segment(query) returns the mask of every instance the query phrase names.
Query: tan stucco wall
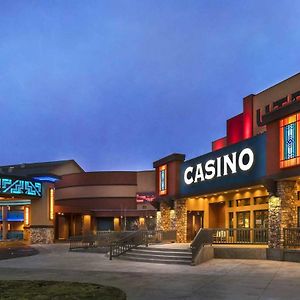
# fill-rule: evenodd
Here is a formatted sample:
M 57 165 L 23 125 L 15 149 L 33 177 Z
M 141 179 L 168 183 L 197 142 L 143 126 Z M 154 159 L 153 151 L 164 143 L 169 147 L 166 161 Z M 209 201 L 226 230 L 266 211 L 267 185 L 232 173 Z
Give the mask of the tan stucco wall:
M 111 185 L 113 186 L 86 186 L 72 187 L 56 189 L 56 199 L 74 199 L 78 198 L 105 197 L 136 197 L 136 186 L 117 186 Z
M 48 225 L 53 225 L 53 220 L 52 222 L 49 218 L 49 188 L 54 186 L 48 184 L 43 184 L 43 197 L 39 199 L 35 199 L 31 200 L 30 213 L 30 225 L 45 225 L 50 226 Z
M 51 172 L 59 176 L 70 174 L 76 173 L 80 173 L 83 172 L 75 163 L 69 162 L 69 163 L 62 165 L 59 166 Z
M 186 203 L 187 207 L 187 211 L 204 211 L 204 228 L 208 228 L 209 226 L 209 212 L 208 214 L 209 208 L 209 202 L 207 198 L 197 198 L 191 197 L 193 198 L 188 198 Z
M 155 192 L 155 171 L 143 171 L 141 172 L 137 172 L 137 192 Z
M 300 90 L 300 73 L 299 73 L 269 88 L 254 96 L 253 101 L 253 131 L 254 135 L 265 131 L 267 129 L 264 127 L 258 127 L 256 123 L 256 113 L 257 109 L 261 109 L 261 112 L 264 113 L 264 109 L 266 105 L 271 104 L 275 101 L 279 100 L 284 97 L 288 95 L 296 92 Z

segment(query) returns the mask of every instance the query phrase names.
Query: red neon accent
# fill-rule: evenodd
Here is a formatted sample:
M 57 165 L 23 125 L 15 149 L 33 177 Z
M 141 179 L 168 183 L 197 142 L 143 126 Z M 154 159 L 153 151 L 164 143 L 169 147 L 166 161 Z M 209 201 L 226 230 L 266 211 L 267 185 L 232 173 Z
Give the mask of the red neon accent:
M 244 136 L 244 114 L 242 113 L 228 120 L 227 121 L 227 145 L 229 145 L 242 141 Z
M 227 146 L 227 139 L 228 138 L 224 137 L 222 138 L 221 138 L 212 142 L 212 151 L 215 151 L 223 148 Z
M 243 121 L 244 125 L 243 132 L 243 139 L 247 139 L 252 137 L 253 135 L 253 95 L 251 95 L 249 96 L 244 98 L 243 105 Z

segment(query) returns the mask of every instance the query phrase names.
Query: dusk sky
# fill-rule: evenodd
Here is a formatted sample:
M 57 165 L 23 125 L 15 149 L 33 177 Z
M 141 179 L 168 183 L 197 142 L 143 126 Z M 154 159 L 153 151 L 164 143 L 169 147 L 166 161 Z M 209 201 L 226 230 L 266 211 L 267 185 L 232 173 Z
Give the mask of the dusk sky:
M 300 1 L 226 0 L 169 0 L 153 1 L 140 0 L 24 1 L 0 0 L 0 78 L 1 124 L 1 165 L 68 159 L 75 159 L 86 171 L 107 170 L 136 170 L 151 169 L 153 161 L 174 152 L 186 154 L 188 159 L 211 151 L 211 141 L 226 135 L 226 120 L 242 111 L 242 98 L 250 94 L 255 94 L 300 71 L 300 27 L 299 23 Z

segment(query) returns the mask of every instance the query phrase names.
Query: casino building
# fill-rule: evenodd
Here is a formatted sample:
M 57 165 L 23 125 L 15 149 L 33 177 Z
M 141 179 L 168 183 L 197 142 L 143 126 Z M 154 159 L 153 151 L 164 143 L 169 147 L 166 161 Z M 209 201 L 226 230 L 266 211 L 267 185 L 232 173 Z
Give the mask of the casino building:
M 0 167 L 0 236 L 1 240 L 12 239 L 21 239 L 28 240 L 32 243 L 51 243 L 55 240 L 66 240 L 71 236 L 86 234 L 100 230 L 132 230 L 138 228 L 145 228 L 154 229 L 156 222 L 156 209 L 153 205 L 155 186 L 155 171 L 127 172 L 118 171 L 114 172 L 86 172 L 73 160 L 60 161 L 4 166 Z
M 212 152 L 187 160 L 184 154 L 174 153 L 158 160 L 153 163 L 154 170 L 131 172 L 86 172 L 73 160 L 4 166 L 0 167 L 0 239 L 24 239 L 36 243 L 50 243 L 56 240 L 66 240 L 71 236 L 80 235 L 101 230 L 133 230 L 139 228 L 156 229 L 166 231 L 176 231 L 177 242 L 190 242 L 201 228 L 215 228 L 222 229 L 216 238 L 224 239 L 223 233 L 227 234 L 226 239 L 233 243 L 241 241 L 258 244 L 267 243 L 271 249 L 283 247 L 285 233 L 297 228 L 298 240 L 300 240 L 300 73 L 287 79 L 255 95 L 251 94 L 243 99 L 243 112 L 226 121 L 226 136 L 212 142 Z
M 156 173 L 156 192 L 160 207 L 159 218 L 163 230 L 177 229 L 177 242 L 184 242 L 191 241 L 200 228 L 214 228 L 235 229 L 258 229 L 254 232 L 264 232 L 264 237 L 268 243 L 270 248 L 282 247 L 283 239 L 283 231 L 287 228 L 300 227 L 300 203 L 299 199 L 300 185 L 300 73 L 299 73 L 255 95 L 251 94 L 243 99 L 243 112 L 226 121 L 226 136 L 213 141 L 211 152 L 189 160 L 185 160 L 185 155 L 176 153 L 160 159 L 153 163 Z M 248 238 L 255 243 L 256 234 L 249 234 Z M 232 242 L 237 237 L 232 236 Z

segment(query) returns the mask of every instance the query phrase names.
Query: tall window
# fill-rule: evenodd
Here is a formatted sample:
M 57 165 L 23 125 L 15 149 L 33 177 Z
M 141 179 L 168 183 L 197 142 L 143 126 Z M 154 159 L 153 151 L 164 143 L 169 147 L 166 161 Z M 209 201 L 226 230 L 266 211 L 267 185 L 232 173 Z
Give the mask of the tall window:
M 283 168 L 292 166 L 300 164 L 300 114 L 296 114 L 280 120 L 280 167 Z
M 54 219 L 54 190 L 55 189 L 51 188 L 49 190 L 49 219 L 52 220 Z
M 159 195 L 166 195 L 167 193 L 167 165 L 164 165 L 159 167 Z

